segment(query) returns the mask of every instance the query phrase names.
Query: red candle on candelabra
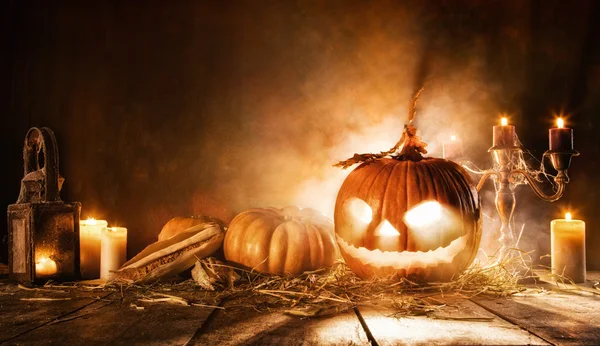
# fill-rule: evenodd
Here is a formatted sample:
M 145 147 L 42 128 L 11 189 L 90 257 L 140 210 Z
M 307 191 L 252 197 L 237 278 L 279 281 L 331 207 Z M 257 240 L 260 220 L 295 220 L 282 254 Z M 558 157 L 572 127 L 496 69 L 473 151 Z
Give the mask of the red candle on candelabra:
M 515 126 L 513 125 L 508 125 L 507 118 L 502 118 L 500 126 L 493 126 L 493 146 L 497 148 L 511 148 L 516 146 L 518 144 L 516 143 Z
M 551 151 L 563 152 L 573 150 L 573 129 L 564 127 L 564 120 L 561 118 L 557 118 L 557 128 L 551 128 L 549 131 L 549 146 Z

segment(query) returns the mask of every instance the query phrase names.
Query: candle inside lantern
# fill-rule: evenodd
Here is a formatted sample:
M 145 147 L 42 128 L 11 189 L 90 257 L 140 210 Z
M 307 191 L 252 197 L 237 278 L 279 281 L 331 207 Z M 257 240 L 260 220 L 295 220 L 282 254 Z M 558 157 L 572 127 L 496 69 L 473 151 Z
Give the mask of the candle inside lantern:
M 493 126 L 493 146 L 497 148 L 511 148 L 517 146 L 516 136 L 515 131 L 515 125 L 508 125 L 508 120 L 505 116 L 501 120 L 501 126 Z
M 127 229 L 123 227 L 111 227 L 102 229 L 101 238 L 101 256 L 100 277 L 104 279 L 108 279 L 111 271 L 118 270 L 126 261 L 127 231 Z
M 557 128 L 551 128 L 549 131 L 549 146 L 551 151 L 556 151 L 560 152 L 569 151 L 573 149 L 573 129 L 564 127 L 564 121 L 560 116 L 557 120 Z
M 551 263 L 552 273 L 565 276 L 577 283 L 583 283 L 586 279 L 585 232 L 585 222 L 578 220 L 571 220 L 571 213 L 566 213 L 565 219 L 557 219 L 551 221 Z
M 462 144 L 456 135 L 450 136 L 450 141 L 444 142 L 442 144 L 442 158 L 449 160 L 458 158 L 462 156 Z
M 51 276 L 56 274 L 57 272 L 57 267 L 56 262 L 51 259 L 47 257 L 40 257 L 35 263 L 36 275 L 41 277 L 44 276 Z
M 96 279 L 100 277 L 101 233 L 102 229 L 107 228 L 107 222 L 104 220 L 96 220 L 92 218 L 88 218 L 87 220 L 80 221 L 80 265 L 82 278 L 87 279 Z

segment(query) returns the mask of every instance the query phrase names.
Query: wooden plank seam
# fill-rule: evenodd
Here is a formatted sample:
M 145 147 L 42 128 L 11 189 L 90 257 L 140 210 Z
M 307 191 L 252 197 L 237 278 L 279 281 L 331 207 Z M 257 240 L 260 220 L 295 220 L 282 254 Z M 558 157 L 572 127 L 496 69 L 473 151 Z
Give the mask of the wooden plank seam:
M 493 310 L 484 305 L 479 303 L 475 300 L 473 299 L 469 299 L 469 300 L 487 311 L 500 318 L 533 335 L 553 346 L 557 345 L 553 342 L 535 332 L 524 326 L 519 323 L 513 319 L 500 313 Z
M 375 339 L 369 328 L 367 324 L 357 307 L 354 307 L 353 310 L 355 313 L 368 339 L 372 346 L 379 346 L 379 345 Z

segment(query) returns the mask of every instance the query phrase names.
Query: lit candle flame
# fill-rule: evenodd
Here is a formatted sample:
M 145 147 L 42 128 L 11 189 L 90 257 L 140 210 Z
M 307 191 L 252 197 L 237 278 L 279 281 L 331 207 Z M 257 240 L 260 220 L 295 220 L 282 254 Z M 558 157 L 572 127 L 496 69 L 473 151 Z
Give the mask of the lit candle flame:
M 508 124 L 508 119 L 506 117 L 502 117 L 504 118 L 501 118 L 501 125 L 503 126 L 507 126 Z
M 456 141 L 457 139 L 458 138 L 454 135 L 453 135 L 450 137 L 451 141 Z
M 88 219 L 83 221 L 84 224 L 87 225 L 96 225 L 97 223 L 97 222 L 94 218 L 88 217 Z
M 557 119 L 557 124 L 558 128 L 563 128 L 564 126 L 564 119 L 560 117 L 558 118 Z
M 568 221 L 571 221 L 572 220 L 572 216 L 570 212 L 567 212 L 565 215 L 565 219 Z

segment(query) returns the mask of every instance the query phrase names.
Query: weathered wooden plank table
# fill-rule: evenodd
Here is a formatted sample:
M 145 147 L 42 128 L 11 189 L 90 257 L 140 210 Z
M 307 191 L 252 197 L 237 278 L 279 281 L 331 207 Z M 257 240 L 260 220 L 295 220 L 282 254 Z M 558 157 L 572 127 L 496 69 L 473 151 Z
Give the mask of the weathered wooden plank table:
M 15 345 L 267 345 L 468 345 L 600 345 L 600 290 L 593 285 L 600 280 L 600 272 L 590 272 L 588 284 L 575 286 L 540 281 L 526 291 L 507 298 L 494 299 L 479 297 L 469 299 L 451 295 L 436 298 L 445 304 L 445 308 L 426 316 L 396 316 L 392 308 L 385 306 L 363 306 L 336 314 L 314 318 L 302 318 L 277 312 L 260 312 L 244 306 L 242 298 L 222 300 L 218 293 L 195 290 L 164 292 L 164 297 L 171 295 L 184 298 L 191 305 L 183 306 L 172 300 L 168 302 L 144 302 L 145 288 L 141 287 L 118 290 L 61 287 L 29 289 L 10 282 L 0 269 L 0 344 Z M 196 301 L 204 304 L 192 305 Z M 214 305 L 205 303 L 213 300 Z

